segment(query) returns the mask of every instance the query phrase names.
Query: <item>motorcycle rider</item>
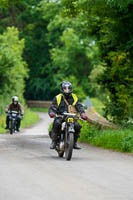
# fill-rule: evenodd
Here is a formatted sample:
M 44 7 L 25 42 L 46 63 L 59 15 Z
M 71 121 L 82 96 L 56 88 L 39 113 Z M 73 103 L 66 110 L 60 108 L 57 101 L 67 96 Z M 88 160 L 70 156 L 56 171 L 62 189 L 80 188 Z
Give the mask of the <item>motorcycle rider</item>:
M 53 124 L 52 130 L 50 132 L 50 136 L 52 140 L 52 142 L 50 146 L 50 149 L 55 149 L 56 145 L 58 141 L 58 134 L 60 134 L 61 129 L 62 119 L 60 118 L 56 118 L 56 114 L 63 114 L 64 112 L 68 112 L 68 104 L 70 105 L 74 105 L 75 108 L 80 115 L 83 120 L 87 120 L 88 118 L 85 113 L 83 106 L 76 95 L 72 93 L 73 89 L 73 88 L 72 84 L 68 81 L 63 81 L 60 86 L 60 88 L 61 94 L 58 95 L 54 97 L 54 98 L 48 112 L 50 117 L 53 118 L 55 118 Z M 82 126 L 75 120 L 74 129 L 75 127 L 74 144 L 74 148 L 77 149 L 81 149 L 81 148 L 77 142 L 77 141 L 80 136 L 80 130 Z
M 19 131 L 21 120 L 21 116 L 25 115 L 24 114 L 24 110 L 22 106 L 18 101 L 18 97 L 17 96 L 13 96 L 12 99 L 12 103 L 6 106 L 5 111 L 7 113 L 10 111 L 16 111 L 21 115 L 18 115 L 17 120 L 17 124 L 16 131 Z M 9 129 L 9 115 L 7 115 L 6 120 L 6 128 L 4 129 Z

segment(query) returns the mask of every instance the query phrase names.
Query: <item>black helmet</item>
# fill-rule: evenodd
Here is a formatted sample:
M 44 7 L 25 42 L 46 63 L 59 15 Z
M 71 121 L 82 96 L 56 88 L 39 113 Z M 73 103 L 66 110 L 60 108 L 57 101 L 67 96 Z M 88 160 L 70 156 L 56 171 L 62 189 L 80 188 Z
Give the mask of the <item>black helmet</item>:
M 72 84 L 68 81 L 63 81 L 60 86 L 60 90 L 64 95 L 68 95 L 72 93 L 73 89 L 73 88 Z M 66 89 L 70 89 L 69 90 L 68 92 L 63 91 Z

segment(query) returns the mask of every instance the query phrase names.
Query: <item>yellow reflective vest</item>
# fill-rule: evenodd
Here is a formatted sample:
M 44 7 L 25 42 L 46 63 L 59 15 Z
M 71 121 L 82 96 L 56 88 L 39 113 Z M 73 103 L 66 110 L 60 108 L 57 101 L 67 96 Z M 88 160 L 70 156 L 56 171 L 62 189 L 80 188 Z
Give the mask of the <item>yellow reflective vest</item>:
M 56 97 L 57 103 L 57 107 L 59 107 L 61 100 L 61 99 L 63 95 L 64 94 L 58 94 Z M 74 101 L 72 105 L 75 106 L 78 100 L 78 97 L 74 94 L 72 92 L 72 96 L 74 100 Z

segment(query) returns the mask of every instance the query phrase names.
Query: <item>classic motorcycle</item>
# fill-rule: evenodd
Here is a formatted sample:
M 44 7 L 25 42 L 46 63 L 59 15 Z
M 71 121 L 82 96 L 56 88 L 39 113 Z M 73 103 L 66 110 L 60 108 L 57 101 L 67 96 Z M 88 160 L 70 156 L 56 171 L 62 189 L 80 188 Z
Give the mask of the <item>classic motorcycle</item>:
M 58 156 L 61 157 L 63 157 L 65 152 L 65 156 L 66 160 L 71 160 L 73 151 L 74 141 L 74 136 L 75 132 L 74 128 L 74 124 L 75 118 L 78 116 L 74 113 L 63 113 L 63 115 L 57 115 L 57 119 L 59 116 L 59 118 L 63 118 L 63 124 L 62 122 L 61 133 L 59 137 L 58 135 L 58 141 L 59 141 L 56 146 L 55 150 L 58 152 Z
M 10 111 L 9 114 L 9 126 L 10 134 L 13 134 L 15 132 L 17 125 L 17 119 L 19 115 L 19 113 L 15 111 Z

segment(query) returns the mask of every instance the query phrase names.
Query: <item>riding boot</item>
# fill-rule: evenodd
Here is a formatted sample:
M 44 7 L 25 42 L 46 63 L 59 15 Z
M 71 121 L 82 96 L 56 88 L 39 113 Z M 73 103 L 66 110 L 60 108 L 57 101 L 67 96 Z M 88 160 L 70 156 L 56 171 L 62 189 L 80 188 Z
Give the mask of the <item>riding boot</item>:
M 81 149 L 80 145 L 76 142 L 74 142 L 74 149 Z
M 52 140 L 52 141 L 50 145 L 50 149 L 55 149 L 56 146 L 58 142 L 58 136 L 53 130 L 50 132 L 50 136 Z
M 80 145 L 77 143 L 77 141 L 79 137 L 79 133 L 76 133 L 74 137 L 74 147 L 72 148 L 77 149 L 81 149 Z
M 50 149 L 55 149 L 56 147 L 56 143 L 57 145 L 56 141 L 52 140 L 51 144 L 50 145 Z
M 9 116 L 7 116 L 6 119 L 6 125 L 5 129 L 9 129 Z
M 20 120 L 21 119 L 17 118 L 16 128 L 16 132 L 17 130 L 19 133 L 20 124 Z

